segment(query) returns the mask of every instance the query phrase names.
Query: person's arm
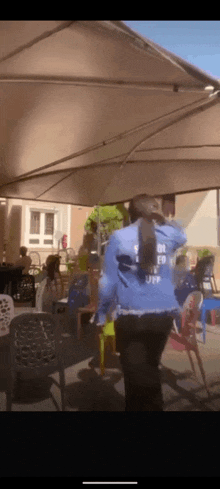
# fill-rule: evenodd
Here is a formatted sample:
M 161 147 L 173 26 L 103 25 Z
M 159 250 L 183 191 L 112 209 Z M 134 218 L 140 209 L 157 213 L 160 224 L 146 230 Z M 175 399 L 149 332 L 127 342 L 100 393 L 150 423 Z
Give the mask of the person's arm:
M 99 326 L 103 326 L 106 321 L 108 312 L 111 307 L 114 300 L 118 277 L 117 273 L 118 269 L 118 262 L 116 258 L 118 244 L 116 236 L 113 234 L 110 238 L 109 243 L 106 250 L 104 261 L 103 269 L 103 273 L 99 281 L 99 296 L 98 307 L 97 312 L 95 316 L 95 323 Z
M 170 245 L 170 252 L 174 252 L 179 248 L 184 245 L 187 241 L 187 237 L 185 231 L 177 221 L 171 220 L 173 221 L 165 221 L 165 223 L 161 225 L 159 229 L 161 233 L 165 235 L 169 241 Z

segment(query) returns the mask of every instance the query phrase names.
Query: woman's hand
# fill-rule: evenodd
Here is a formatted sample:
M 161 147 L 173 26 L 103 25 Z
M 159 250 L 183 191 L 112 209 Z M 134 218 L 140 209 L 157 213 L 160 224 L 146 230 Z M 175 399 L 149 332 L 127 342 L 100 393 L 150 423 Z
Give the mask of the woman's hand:
M 157 223 L 161 225 L 165 224 L 166 220 L 165 220 L 164 216 L 163 216 L 160 214 L 156 213 L 152 213 L 151 216 L 151 218 L 157 222 Z

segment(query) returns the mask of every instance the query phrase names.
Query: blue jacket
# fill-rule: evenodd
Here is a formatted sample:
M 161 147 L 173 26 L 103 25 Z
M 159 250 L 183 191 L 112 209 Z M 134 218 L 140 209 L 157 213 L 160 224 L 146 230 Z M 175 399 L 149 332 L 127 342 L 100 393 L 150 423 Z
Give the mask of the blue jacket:
M 120 230 L 114 232 L 110 239 L 106 250 L 102 275 L 99 282 L 99 300 L 95 323 L 105 325 L 107 314 L 115 309 L 116 313 L 115 318 L 125 314 L 134 314 L 139 316 L 149 313 L 162 313 L 180 310 L 174 293 L 173 272 L 171 265 L 171 259 L 174 252 L 186 242 L 186 235 L 180 226 L 174 220 L 163 225 L 155 224 L 155 231 L 157 243 L 157 261 L 158 265 L 153 269 L 151 274 L 147 275 L 142 271 L 138 262 L 138 231 L 139 219 L 133 224 Z

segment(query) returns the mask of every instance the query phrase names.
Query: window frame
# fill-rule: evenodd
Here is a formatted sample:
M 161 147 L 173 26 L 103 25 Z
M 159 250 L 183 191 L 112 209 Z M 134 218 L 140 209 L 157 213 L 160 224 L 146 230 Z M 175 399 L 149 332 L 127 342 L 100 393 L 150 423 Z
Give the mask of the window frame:
M 45 208 L 40 208 L 31 206 L 27 206 L 26 211 L 26 221 L 27 223 L 25 237 L 25 245 L 29 248 L 46 248 L 44 249 L 55 248 L 57 245 L 57 241 L 54 235 L 54 231 L 58 226 L 58 216 L 61 212 L 57 209 Z M 31 234 L 30 231 L 31 216 L 31 212 L 40 212 L 40 234 Z M 54 216 L 53 235 L 45 234 L 46 214 L 53 214 Z M 30 243 L 31 239 L 35 240 L 39 239 L 39 243 Z M 52 240 L 52 243 L 48 244 L 44 244 L 44 240 Z

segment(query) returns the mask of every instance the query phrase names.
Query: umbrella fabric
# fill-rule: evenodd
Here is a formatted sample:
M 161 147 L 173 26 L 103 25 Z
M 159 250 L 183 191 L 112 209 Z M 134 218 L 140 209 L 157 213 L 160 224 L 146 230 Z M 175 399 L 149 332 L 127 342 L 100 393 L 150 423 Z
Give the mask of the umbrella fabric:
M 0 197 L 8 197 L 93 206 L 99 203 L 104 204 L 127 201 L 136 194 L 146 192 L 154 196 L 220 187 L 219 157 L 220 151 L 218 136 L 220 129 L 220 113 L 218 91 L 220 86 L 217 80 L 147 39 L 132 31 L 120 21 L 0 21 L 1 56 L 0 61 L 0 91 L 1 107 L 0 130 L 0 156 L 1 160 Z

